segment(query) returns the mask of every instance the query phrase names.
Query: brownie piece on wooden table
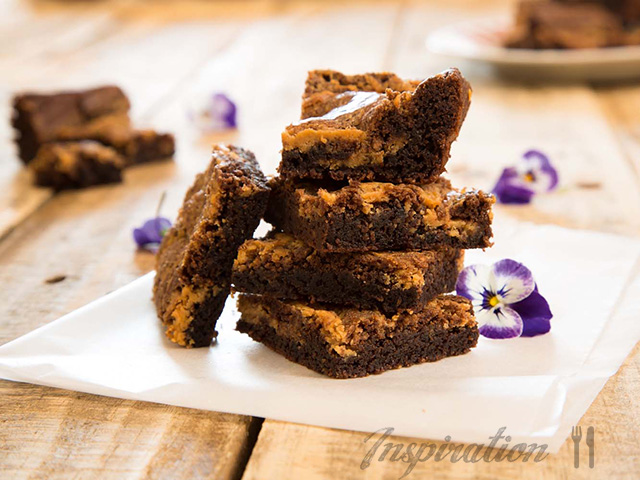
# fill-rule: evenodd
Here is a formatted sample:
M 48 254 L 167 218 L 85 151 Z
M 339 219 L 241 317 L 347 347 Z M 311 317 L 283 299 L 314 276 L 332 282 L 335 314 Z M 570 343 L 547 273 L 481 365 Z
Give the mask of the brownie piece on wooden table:
M 175 152 L 175 141 L 173 135 L 165 133 L 159 133 L 153 130 L 132 130 L 124 149 L 124 155 L 130 165 L 150 162 L 162 159 L 167 159 L 173 156 Z
M 28 94 L 16 96 L 14 100 L 14 111 L 13 124 L 18 133 L 17 140 L 21 159 L 29 164 L 42 144 L 59 141 L 93 140 L 113 148 L 125 158 L 127 165 L 141 163 L 168 158 L 173 155 L 175 148 L 173 135 L 158 133 L 152 130 L 133 130 L 129 116 L 130 103 L 120 88 L 113 86 L 108 86 L 90 90 L 49 94 Z
M 393 250 L 414 250 L 429 249 L 439 245 L 446 245 L 458 248 L 484 248 L 490 246 L 493 196 L 477 190 L 457 190 L 452 188 L 448 180 L 440 178 L 433 183 L 423 185 L 397 184 L 374 182 L 356 183 L 342 187 L 323 187 L 313 184 L 296 184 L 278 179 L 271 182 L 273 189 L 265 219 L 277 228 L 304 241 L 319 251 L 347 252 Z
M 278 233 L 261 240 L 249 240 L 241 246 L 234 264 L 232 282 L 235 289 L 242 292 L 257 294 L 264 294 L 283 299 L 310 299 L 318 302 L 376 309 L 393 314 L 399 310 L 420 310 L 430 300 L 441 293 L 453 291 L 463 260 L 463 251 L 449 247 L 428 251 L 354 253 L 350 254 L 317 252 L 303 242 L 287 234 Z
M 283 149 L 279 172 L 283 178 L 296 180 L 300 179 L 371 180 L 417 183 L 433 180 L 444 171 L 452 142 L 456 139 L 470 104 L 471 87 L 457 69 L 452 69 L 420 82 L 405 82 L 390 74 L 374 74 L 355 76 L 345 76 L 336 72 L 310 73 L 303 108 L 303 120 L 286 128 L 282 135 Z
M 114 150 L 94 141 L 82 141 L 80 142 L 63 142 L 49 143 L 42 146 L 35 157 L 29 164 L 29 169 L 34 173 L 37 185 L 52 187 L 58 191 L 68 189 L 83 188 L 94 185 L 121 182 L 121 172 L 124 165 L 124 159 Z
M 166 335 L 174 342 L 186 347 L 200 347 L 209 345 L 216 334 L 215 326 L 230 290 L 231 269 L 239 247 L 255 230 L 265 209 L 269 192 L 266 180 L 253 154 L 246 150 L 232 146 L 216 146 L 213 151 L 213 158 L 207 170 L 197 176 L 194 183 L 187 192 L 176 223 L 164 237 L 157 255 L 156 274 L 154 286 L 154 300 L 159 318 L 166 327 Z
M 124 130 L 128 128 L 129 101 L 121 89 L 115 86 L 106 86 L 89 90 L 73 92 L 64 92 L 46 95 L 36 94 L 19 95 L 14 98 L 12 123 L 17 132 L 16 140 L 19 148 L 19 154 L 24 163 L 29 163 L 35 156 L 39 148 L 45 143 L 59 140 L 92 139 L 86 136 L 78 137 L 77 132 L 83 130 L 99 131 L 107 129 L 104 125 L 117 136 L 123 129 L 120 125 L 125 124 Z
M 467 353 L 477 343 L 478 331 L 471 303 L 464 297 L 444 295 L 436 297 L 419 312 L 410 312 L 387 316 L 377 311 L 315 305 L 294 301 L 282 301 L 264 296 L 242 294 L 238 300 L 238 308 L 241 314 L 237 329 L 289 359 L 319 373 L 336 378 L 347 378 L 360 377 L 414 364 L 436 361 L 451 356 Z

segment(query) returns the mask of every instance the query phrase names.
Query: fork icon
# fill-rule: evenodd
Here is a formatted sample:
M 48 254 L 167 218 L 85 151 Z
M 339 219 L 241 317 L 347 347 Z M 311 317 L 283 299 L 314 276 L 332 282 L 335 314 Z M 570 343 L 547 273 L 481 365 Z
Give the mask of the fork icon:
M 581 426 L 572 427 L 572 432 L 571 437 L 574 443 L 574 466 L 576 469 L 579 468 L 579 446 L 582 436 Z

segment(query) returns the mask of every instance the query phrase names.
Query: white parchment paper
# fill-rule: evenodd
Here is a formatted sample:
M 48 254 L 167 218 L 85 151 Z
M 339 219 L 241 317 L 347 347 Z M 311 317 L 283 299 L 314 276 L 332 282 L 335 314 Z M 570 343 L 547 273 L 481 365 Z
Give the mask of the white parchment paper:
M 212 348 L 185 350 L 165 340 L 150 298 L 153 274 L 146 275 L 125 287 L 20 338 L 0 347 L 0 378 L 123 398 L 271 418 L 300 423 L 369 432 L 392 426 L 395 434 L 440 440 L 449 434 L 452 442 L 485 442 L 503 426 L 513 442 L 548 443 L 549 451 L 556 452 L 609 377 L 614 374 L 640 337 L 640 242 L 632 239 L 550 226 L 512 223 L 496 225 L 496 246 L 486 251 L 468 251 L 466 263 L 490 263 L 501 258 L 512 258 L 526 264 L 533 272 L 541 293 L 547 297 L 554 315 L 550 335 L 498 341 L 481 338 L 476 349 L 467 355 L 353 380 L 331 380 L 290 362 L 234 330 L 238 314 L 231 298 L 219 323 L 219 341 Z

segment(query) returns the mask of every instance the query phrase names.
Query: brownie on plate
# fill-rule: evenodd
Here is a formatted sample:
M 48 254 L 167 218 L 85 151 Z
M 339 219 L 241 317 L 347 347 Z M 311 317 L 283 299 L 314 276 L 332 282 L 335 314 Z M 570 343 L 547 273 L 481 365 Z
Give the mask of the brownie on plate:
M 283 149 L 279 171 L 282 177 L 291 180 L 307 179 L 366 180 L 412 183 L 432 181 L 444 171 L 452 142 L 456 139 L 470 104 L 471 89 L 468 83 L 457 69 L 452 69 L 420 82 L 405 82 L 390 74 L 373 74 L 348 77 L 336 72 L 311 72 L 307 84 L 302 120 L 286 128 L 282 135 Z
M 241 314 L 237 329 L 289 359 L 319 373 L 336 378 L 347 378 L 360 377 L 425 362 L 432 362 L 451 356 L 467 353 L 477 343 L 478 331 L 471 303 L 466 298 L 446 295 L 438 296 L 427 304 L 422 311 L 399 313 L 390 317 L 375 310 L 362 310 L 291 301 L 283 301 L 265 296 L 241 294 L 238 300 L 238 308 Z
M 244 293 L 264 294 L 283 299 L 305 299 L 332 304 L 347 305 L 367 309 L 378 309 L 387 313 L 394 313 L 400 310 L 420 310 L 429 301 L 439 294 L 452 291 L 463 262 L 463 250 L 448 247 L 432 250 L 400 252 L 342 253 L 320 253 L 301 241 L 287 234 L 277 233 L 263 239 L 246 241 L 240 248 L 233 269 L 232 282 L 235 289 Z
M 167 336 L 174 342 L 186 347 L 200 347 L 209 345 L 216 334 L 215 326 L 230 290 L 231 269 L 239 247 L 255 230 L 265 209 L 269 192 L 266 180 L 253 154 L 246 150 L 232 146 L 216 146 L 213 150 L 212 160 L 206 171 L 198 175 L 186 195 L 176 223 L 164 237 L 157 255 L 156 274 L 154 286 L 154 299 L 158 315 L 165 326 Z
M 433 183 L 422 185 L 398 184 L 374 182 L 356 183 L 341 187 L 322 187 L 315 184 L 295 184 L 278 179 L 271 182 L 273 189 L 265 219 L 278 229 L 304 241 L 318 251 L 348 252 L 394 250 L 415 250 L 428 249 L 443 245 L 466 249 L 487 247 L 491 245 L 491 228 L 493 196 L 477 190 L 457 190 L 452 188 L 448 180 L 440 178 Z
M 17 141 L 20 157 L 24 163 L 29 163 L 35 156 L 40 147 L 45 143 L 60 140 L 70 140 L 80 138 L 75 133 L 80 130 L 99 130 L 107 128 L 99 125 L 108 125 L 110 129 L 120 132 L 123 122 L 128 129 L 128 113 L 130 106 L 129 101 L 121 89 L 115 86 L 107 86 L 89 90 L 48 94 L 29 94 L 19 95 L 14 98 L 13 105 L 14 112 L 12 122 L 17 132 Z M 93 139 L 85 136 L 81 139 Z
M 516 18 L 516 25 L 507 38 L 506 45 L 512 48 L 539 49 L 567 49 L 596 48 L 616 46 L 626 43 L 626 36 L 623 19 L 605 2 L 590 1 L 524 0 L 519 3 Z
M 49 143 L 42 146 L 34 159 L 30 162 L 29 167 L 35 177 L 36 184 L 51 187 L 58 191 L 62 190 L 83 188 L 94 185 L 120 182 L 122 170 L 124 166 L 124 160 L 116 151 L 97 142 L 91 141 L 81 141 L 79 142 L 63 142 Z

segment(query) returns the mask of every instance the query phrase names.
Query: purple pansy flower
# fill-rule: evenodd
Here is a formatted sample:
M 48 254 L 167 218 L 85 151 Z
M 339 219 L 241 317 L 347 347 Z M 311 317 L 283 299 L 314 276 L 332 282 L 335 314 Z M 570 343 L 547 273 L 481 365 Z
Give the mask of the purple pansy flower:
M 537 150 L 529 150 L 523 156 L 522 160 L 515 166 L 504 169 L 493 190 L 499 202 L 507 204 L 526 204 L 530 202 L 535 194 L 549 192 L 555 189 L 558 184 L 558 173 L 545 154 Z
M 237 127 L 237 108 L 234 102 L 228 96 L 223 93 L 216 93 L 211 96 L 209 105 L 206 110 L 200 113 L 190 114 L 190 118 L 198 124 L 204 131 L 211 132 L 233 129 Z
M 167 218 L 161 217 L 157 217 L 146 221 L 141 228 L 134 228 L 133 235 L 134 239 L 138 246 L 138 247 L 155 253 L 158 249 L 163 237 L 171 226 L 171 222 Z
M 546 333 L 550 330 L 551 311 L 547 302 L 539 292 L 530 270 L 522 264 L 510 259 L 502 259 L 491 266 L 481 265 L 474 265 L 464 268 L 457 279 L 456 288 L 458 294 L 471 300 L 479 327 L 479 333 L 488 338 L 500 339 L 524 336 L 534 336 Z

